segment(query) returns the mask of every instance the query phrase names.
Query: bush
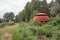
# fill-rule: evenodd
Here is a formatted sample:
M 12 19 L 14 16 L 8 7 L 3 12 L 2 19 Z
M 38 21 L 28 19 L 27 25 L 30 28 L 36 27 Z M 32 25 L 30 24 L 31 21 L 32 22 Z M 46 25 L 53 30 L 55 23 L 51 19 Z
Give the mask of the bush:
M 39 27 L 35 25 L 31 24 L 27 24 L 23 23 L 25 24 L 13 33 L 13 40 L 37 40 L 37 37 L 44 35 L 47 37 L 52 37 L 52 30 L 51 32 L 52 29 L 50 28 L 54 28 L 52 26 L 48 25 L 44 25 L 43 27 Z
M 13 40 L 29 40 L 27 39 L 32 40 L 37 40 L 37 37 L 44 35 L 47 37 L 52 37 L 52 32 L 50 31 L 44 30 L 44 27 L 42 30 L 38 28 L 39 29 L 37 29 L 33 27 L 34 28 L 26 27 L 27 28 L 23 27 L 21 29 L 20 27 L 18 31 L 17 29 L 17 31 L 13 33 Z
M 0 23 L 0 28 L 2 28 L 6 26 L 12 25 L 16 24 L 12 21 L 8 22 L 6 22 Z
M 44 36 L 48 38 L 48 37 L 51 38 L 53 34 L 53 32 L 60 30 L 60 24 L 59 26 L 60 22 L 60 19 L 58 18 L 54 18 L 54 19 L 50 21 L 45 23 L 46 22 L 35 22 L 27 23 L 23 23 L 21 27 L 20 25 L 20 28 L 16 31 L 13 33 L 13 40 L 37 40 L 37 37 L 41 36 L 45 35 Z
M 50 32 L 46 32 L 46 37 L 52 37 L 52 32 L 48 31 Z
M 32 25 L 39 26 L 43 26 L 46 22 L 32 22 Z
M 52 18 L 50 22 L 47 23 L 50 25 L 55 26 L 60 25 L 60 17 L 58 16 L 54 17 L 53 20 Z
M 12 25 L 16 24 L 12 21 L 10 21 L 10 23 L 9 21 L 7 25 Z
M 35 40 L 36 39 L 34 35 L 33 37 L 33 34 L 29 27 L 21 27 L 23 28 L 19 28 L 13 35 L 13 40 Z
M 6 26 L 7 25 L 4 21 L 4 23 L 0 23 L 0 28 L 2 28 Z
M 60 25 L 60 17 L 56 17 L 55 20 L 57 23 L 58 24 Z

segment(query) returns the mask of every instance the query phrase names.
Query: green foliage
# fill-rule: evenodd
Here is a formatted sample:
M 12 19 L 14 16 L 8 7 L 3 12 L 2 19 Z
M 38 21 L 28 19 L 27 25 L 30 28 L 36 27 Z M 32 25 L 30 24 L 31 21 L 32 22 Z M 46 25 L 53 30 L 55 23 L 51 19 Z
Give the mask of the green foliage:
M 60 2 L 59 4 L 60 1 L 58 0 L 59 1 L 55 0 L 56 1 L 53 0 L 49 3 L 48 4 L 46 0 L 41 1 L 39 0 L 32 0 L 32 1 L 27 3 L 25 7 L 19 14 L 20 19 L 18 19 L 25 22 L 26 21 L 30 21 L 34 16 L 35 15 L 39 12 L 42 13 L 40 12 L 45 13 L 49 16 L 52 17 L 56 17 L 58 14 L 60 17 Z
M 49 14 L 49 10 L 46 0 L 41 1 L 39 0 L 32 0 L 32 1 L 27 3 L 24 9 L 20 12 L 19 13 L 20 17 L 19 15 L 21 21 L 27 22 L 31 20 L 38 12 L 42 12 L 48 14 Z
M 0 23 L 0 28 L 2 28 L 6 26 L 14 25 L 15 23 L 12 21 L 8 22 L 6 22 Z
M 52 37 L 53 31 L 53 27 L 54 26 L 43 23 L 45 25 L 39 26 L 37 23 L 36 25 L 32 23 L 32 24 L 25 23 L 21 26 L 19 26 L 21 27 L 17 29 L 13 34 L 13 40 L 29 40 L 27 39 L 32 40 L 34 39 L 37 40 L 37 37 L 44 35 L 46 37 Z M 55 29 L 54 28 L 54 30 L 55 30 Z M 16 39 L 16 37 L 17 37 L 17 38 Z
M 55 17 L 58 15 L 60 15 L 60 2 L 59 4 L 60 1 L 58 0 L 54 0 L 56 1 L 52 0 L 51 6 L 50 9 L 50 16 Z
M 7 25 L 14 25 L 15 24 L 14 21 L 9 21 Z
M 38 10 L 34 10 L 31 14 L 31 19 L 38 13 L 40 12 Z
M 2 28 L 6 26 L 6 25 L 5 21 L 4 23 L 0 23 L 0 28 Z
M 56 16 L 55 21 L 58 23 L 56 24 L 60 24 L 60 17 L 58 16 Z
M 8 12 L 10 13 L 5 13 L 3 17 L 6 21 L 10 21 L 9 20 L 11 21 L 14 20 L 14 13 L 12 12 Z
M 5 19 L 0 18 L 0 23 L 6 22 L 5 21 Z
M 4 34 L 1 32 L 0 32 L 0 40 L 1 40 L 1 36 Z
M 28 26 L 28 28 L 22 27 L 20 30 L 20 28 L 15 32 L 13 36 L 13 40 L 29 40 L 27 39 L 31 40 L 35 40 L 34 39 L 36 40 L 34 36 L 32 36 L 32 32 Z M 19 37 L 19 35 L 20 35 L 20 36 Z M 16 37 L 17 37 L 17 38 L 16 39 Z
M 59 17 L 60 19 L 60 17 L 56 16 L 58 17 L 52 18 L 51 19 L 49 22 L 37 22 L 31 21 L 31 23 L 29 22 L 24 22 L 20 23 L 20 27 L 17 29 L 12 31 L 13 39 L 14 40 L 38 40 L 38 38 L 37 37 L 45 35 L 44 36 L 48 38 L 49 38 L 53 37 L 53 33 L 56 31 L 60 30 L 60 24 L 59 26 L 60 23 L 57 21 L 60 21 Z
M 45 22 L 32 22 L 32 24 L 37 26 L 41 26 L 45 24 Z
M 15 18 L 15 22 L 19 23 L 19 15 L 16 15 Z

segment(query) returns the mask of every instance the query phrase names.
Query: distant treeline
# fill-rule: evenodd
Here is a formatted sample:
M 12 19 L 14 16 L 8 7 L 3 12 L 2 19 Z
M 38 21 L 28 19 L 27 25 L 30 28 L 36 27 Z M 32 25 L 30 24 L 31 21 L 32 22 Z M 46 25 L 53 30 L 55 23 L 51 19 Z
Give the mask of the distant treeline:
M 15 21 L 13 22 L 18 22 L 18 16 L 17 15 L 15 16 L 13 12 L 7 12 L 9 13 L 5 13 L 3 17 L 4 18 L 0 18 L 0 23 L 4 22 Z

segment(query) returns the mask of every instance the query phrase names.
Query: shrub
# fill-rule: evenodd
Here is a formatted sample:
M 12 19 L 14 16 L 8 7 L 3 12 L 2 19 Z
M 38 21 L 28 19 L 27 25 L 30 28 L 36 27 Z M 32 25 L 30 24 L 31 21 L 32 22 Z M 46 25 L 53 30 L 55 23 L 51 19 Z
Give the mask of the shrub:
M 6 25 L 5 21 L 4 23 L 0 23 L 0 28 L 2 28 L 6 26 Z
M 55 26 L 60 25 L 60 17 L 58 16 L 54 17 L 53 20 L 52 18 L 50 22 L 48 22 L 50 25 Z
M 0 23 L 0 28 L 2 28 L 6 26 L 12 25 L 16 24 L 12 21 L 8 22 L 6 22 Z
M 33 34 L 29 27 L 21 27 L 23 28 L 18 28 L 20 29 L 16 31 L 13 35 L 13 40 L 35 40 L 36 39 L 34 35 L 33 37 Z M 17 37 L 17 38 L 16 39 L 16 37 Z
M 13 40 L 37 40 L 37 37 L 44 35 L 47 37 L 52 37 L 52 32 L 51 31 L 52 29 L 50 28 L 54 28 L 52 26 L 48 25 L 44 25 L 43 27 L 39 27 L 35 25 L 29 24 L 25 24 L 24 22 L 24 25 L 18 29 L 18 30 L 13 33 Z
M 52 32 L 50 31 L 48 33 L 47 31 L 45 35 L 47 36 L 45 37 L 52 37 Z
M 12 25 L 16 24 L 12 21 L 10 21 L 10 23 L 9 21 L 7 25 Z
M 42 26 L 47 22 L 32 22 L 33 25 L 38 26 Z
M 57 23 L 58 24 L 60 25 L 60 17 L 56 17 L 55 20 Z

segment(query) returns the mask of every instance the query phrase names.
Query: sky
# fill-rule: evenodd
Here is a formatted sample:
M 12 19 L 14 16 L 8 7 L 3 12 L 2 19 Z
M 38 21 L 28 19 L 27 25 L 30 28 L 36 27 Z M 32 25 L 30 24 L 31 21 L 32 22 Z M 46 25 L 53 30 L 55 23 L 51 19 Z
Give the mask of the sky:
M 27 4 L 25 3 L 32 1 L 30 0 L 0 0 L 0 18 L 2 18 L 4 14 L 4 13 L 9 12 L 14 12 L 15 15 L 17 15 L 19 11 L 22 11 L 23 10 L 25 5 Z M 51 0 L 47 0 L 48 4 Z

